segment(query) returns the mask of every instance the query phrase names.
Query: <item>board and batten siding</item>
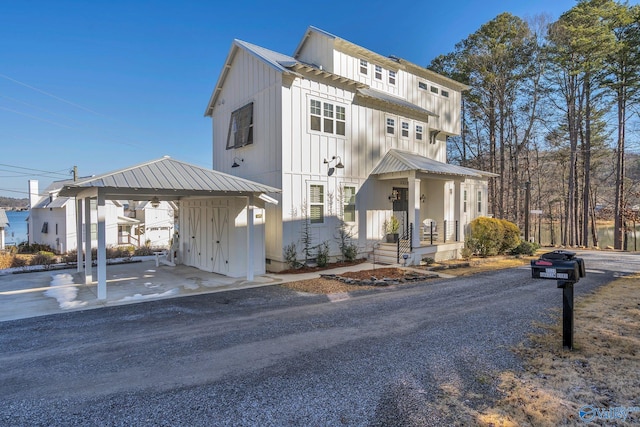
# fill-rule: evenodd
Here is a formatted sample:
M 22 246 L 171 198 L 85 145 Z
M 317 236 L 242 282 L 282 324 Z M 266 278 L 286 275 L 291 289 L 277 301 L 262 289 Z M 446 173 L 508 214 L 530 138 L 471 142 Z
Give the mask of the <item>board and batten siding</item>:
M 282 74 L 274 68 L 268 65 L 243 49 L 238 49 L 212 115 L 213 129 L 213 169 L 252 180 L 275 187 L 280 188 L 281 153 L 280 149 L 282 106 L 281 98 Z M 253 101 L 253 144 L 236 149 L 226 149 L 231 113 Z M 231 168 L 235 157 L 242 159 L 238 168 Z
M 296 58 L 298 60 L 304 63 L 310 64 L 321 65 L 323 69 L 330 72 L 334 72 L 333 54 L 334 44 L 334 39 L 317 33 L 318 32 L 307 33 L 304 43 Z

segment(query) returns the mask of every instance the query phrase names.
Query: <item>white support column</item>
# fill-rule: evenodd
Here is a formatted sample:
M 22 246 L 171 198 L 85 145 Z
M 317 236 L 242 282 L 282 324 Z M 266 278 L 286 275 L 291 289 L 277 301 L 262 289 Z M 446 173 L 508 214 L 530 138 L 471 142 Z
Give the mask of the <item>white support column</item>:
M 420 179 L 415 178 L 415 171 L 411 171 L 408 180 L 408 202 L 409 208 L 408 219 L 410 223 L 413 223 L 413 232 L 412 239 L 413 245 L 418 246 L 420 241 L 420 224 L 421 226 L 420 217 Z
M 83 214 L 82 203 L 82 199 L 76 198 L 75 204 L 76 214 L 76 232 L 77 264 L 77 271 L 78 273 L 82 272 L 83 266 L 83 258 L 82 235 L 82 222 Z
M 97 232 L 98 236 L 97 259 L 97 271 L 98 281 L 97 296 L 99 300 L 105 300 L 107 297 L 106 272 L 106 234 L 105 217 L 106 211 L 104 194 L 98 191 L 97 208 Z
M 252 194 L 247 197 L 247 281 L 253 281 L 254 279 L 254 220 L 254 208 L 253 203 L 254 196 Z
M 92 284 L 92 265 L 91 226 L 91 197 L 85 197 L 84 200 L 85 209 L 84 210 L 85 232 L 85 284 Z

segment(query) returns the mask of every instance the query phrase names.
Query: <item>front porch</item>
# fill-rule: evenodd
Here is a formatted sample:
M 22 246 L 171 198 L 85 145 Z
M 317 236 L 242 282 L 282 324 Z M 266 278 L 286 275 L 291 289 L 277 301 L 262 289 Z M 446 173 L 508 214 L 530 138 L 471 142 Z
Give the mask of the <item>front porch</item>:
M 413 223 L 409 225 L 402 233 L 397 242 L 389 243 L 382 241 L 375 244 L 370 258 L 372 262 L 387 264 L 419 265 L 424 258 L 431 258 L 435 261 L 440 261 L 460 258 L 460 251 L 464 248 L 465 242 L 460 240 L 459 224 L 457 220 L 452 224 L 447 224 L 447 221 L 443 221 L 442 232 L 435 232 L 436 228 L 430 223 L 428 228 L 423 223 L 419 234 L 421 238 L 416 244 L 411 237 L 417 234 L 413 232 Z

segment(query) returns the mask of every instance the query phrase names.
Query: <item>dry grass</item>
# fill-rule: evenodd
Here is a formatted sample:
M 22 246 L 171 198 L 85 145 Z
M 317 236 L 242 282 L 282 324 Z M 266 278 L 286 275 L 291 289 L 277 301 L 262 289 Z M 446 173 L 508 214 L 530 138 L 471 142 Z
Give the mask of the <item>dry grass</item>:
M 444 271 L 447 274 L 458 276 L 465 276 L 483 272 L 516 267 L 529 264 L 531 259 L 537 259 L 537 257 L 493 257 L 489 258 L 474 258 L 470 260 L 470 267 L 463 267 L 452 269 L 448 269 Z
M 578 416 L 579 409 L 585 405 L 604 408 L 639 406 L 640 386 L 640 335 L 638 328 L 640 321 L 640 274 L 619 279 L 576 303 L 574 323 L 575 331 L 573 351 L 563 350 L 561 319 L 544 333 L 532 336 L 530 344 L 520 346 L 516 351 L 525 360 L 526 371 L 518 374 L 507 372 L 502 374 L 500 387 L 506 396 L 494 407 L 476 416 L 478 424 L 485 426 L 500 426 L 531 425 L 535 426 L 585 424 Z M 640 412 L 628 416 L 626 423 L 618 420 L 616 425 L 636 425 L 640 419 Z

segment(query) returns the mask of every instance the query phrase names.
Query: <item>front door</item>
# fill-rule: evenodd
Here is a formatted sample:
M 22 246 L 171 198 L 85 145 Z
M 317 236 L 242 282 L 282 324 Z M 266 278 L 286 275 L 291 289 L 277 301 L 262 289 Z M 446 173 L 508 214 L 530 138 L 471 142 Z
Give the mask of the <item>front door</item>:
M 395 197 L 393 201 L 393 214 L 398 220 L 400 224 L 400 229 L 401 235 L 406 236 L 408 233 L 408 188 L 403 188 L 393 187 L 393 193 Z

